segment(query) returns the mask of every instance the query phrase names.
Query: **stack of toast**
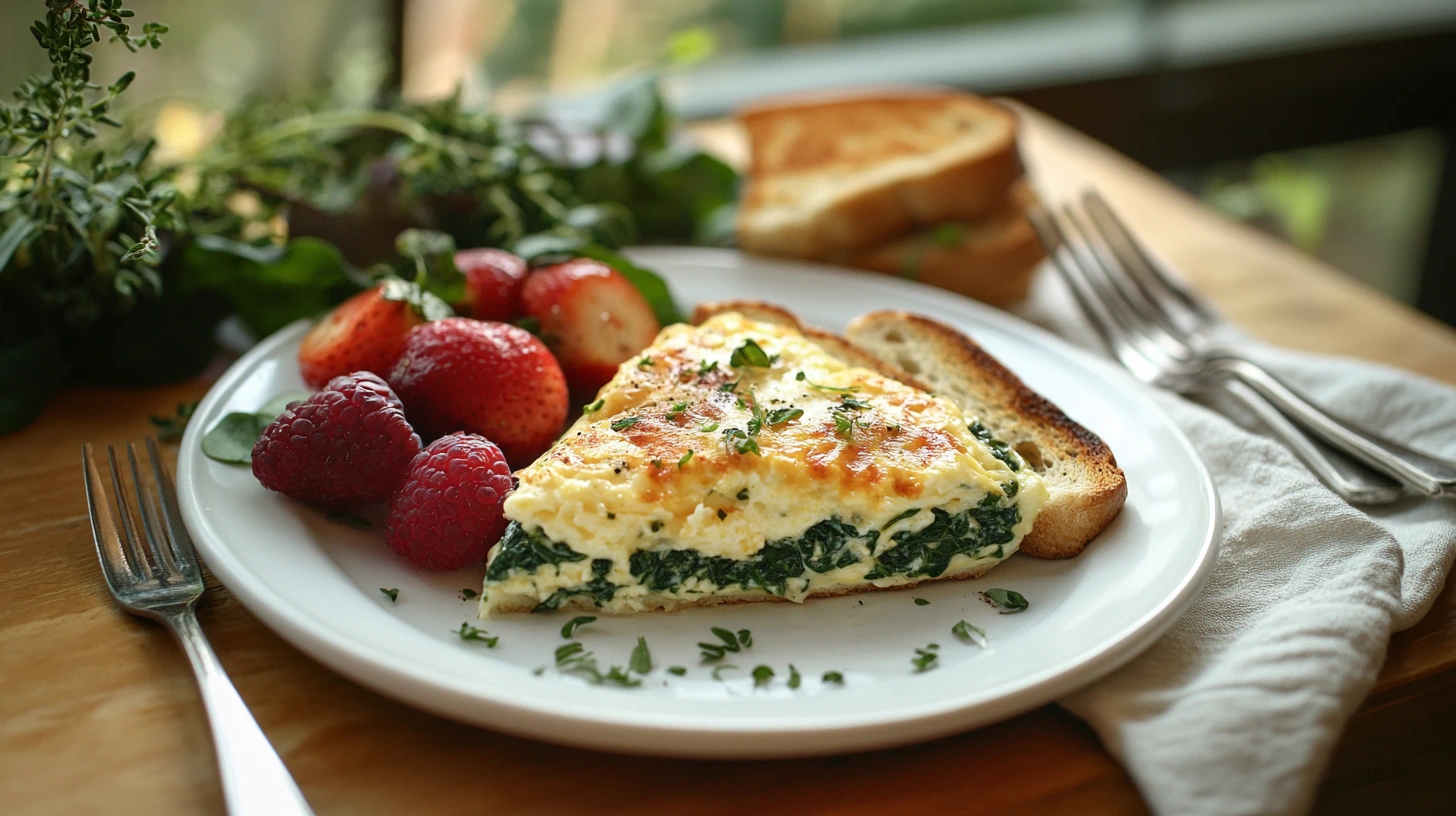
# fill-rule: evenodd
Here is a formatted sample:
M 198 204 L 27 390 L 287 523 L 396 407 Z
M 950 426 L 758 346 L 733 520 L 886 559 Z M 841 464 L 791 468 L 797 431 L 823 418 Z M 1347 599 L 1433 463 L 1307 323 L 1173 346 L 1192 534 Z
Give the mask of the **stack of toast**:
M 946 91 L 908 91 L 763 104 L 738 113 L 751 147 L 749 175 L 741 201 L 738 228 L 739 246 L 750 252 L 852 266 L 916 280 L 998 305 L 1023 299 L 1043 253 L 1025 213 L 1036 202 L 1017 152 L 1017 118 L 1009 108 L 972 95 Z

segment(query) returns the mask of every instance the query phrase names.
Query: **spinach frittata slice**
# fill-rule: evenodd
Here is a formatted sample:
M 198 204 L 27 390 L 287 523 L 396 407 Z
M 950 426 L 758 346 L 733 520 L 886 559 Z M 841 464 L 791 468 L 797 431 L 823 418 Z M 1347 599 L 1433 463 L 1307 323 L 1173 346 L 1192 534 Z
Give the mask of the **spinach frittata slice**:
M 789 600 L 980 575 L 1013 553 L 1048 495 L 1038 475 L 955 404 L 869 370 L 844 364 L 794 329 L 727 313 L 695 326 L 669 325 L 641 356 L 624 364 L 581 418 L 551 450 L 518 473 L 519 485 L 504 505 L 509 527 L 488 561 L 480 614 L 584 607 L 615 614 L 730 602 Z

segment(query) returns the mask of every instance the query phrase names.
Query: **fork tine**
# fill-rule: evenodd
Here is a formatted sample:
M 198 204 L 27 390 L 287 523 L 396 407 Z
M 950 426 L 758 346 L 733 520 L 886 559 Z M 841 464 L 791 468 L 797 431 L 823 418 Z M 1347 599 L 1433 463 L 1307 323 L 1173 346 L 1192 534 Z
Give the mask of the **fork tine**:
M 105 579 L 112 593 L 116 595 L 121 587 L 130 583 L 132 573 L 125 554 L 115 515 L 106 494 L 106 486 L 95 460 L 91 445 L 87 443 L 82 446 L 83 462 L 83 473 L 94 541 Z
M 1157 340 L 1164 332 L 1173 341 L 1163 344 L 1173 354 L 1186 354 L 1185 344 L 1180 339 L 1186 335 L 1157 294 L 1151 291 L 1138 277 L 1129 271 L 1122 256 L 1111 246 L 1084 209 L 1068 204 L 1061 210 L 1061 220 L 1071 227 L 1090 262 L 1087 266 L 1089 270 L 1094 270 L 1102 289 L 1115 289 L 1107 295 L 1116 298 L 1137 326 L 1147 326 L 1151 321 L 1164 331 L 1152 333 Z
M 131 575 L 138 580 L 145 577 L 151 572 L 151 567 L 145 558 L 132 514 L 126 498 L 124 485 L 113 446 L 108 445 L 107 450 L 116 512 L 120 519 L 119 529 L 122 533 L 122 542 L 127 561 L 131 566 Z
M 1153 260 L 1142 245 L 1131 233 L 1102 196 L 1092 189 L 1083 193 L 1083 204 L 1093 224 L 1140 285 L 1156 288 L 1189 310 L 1202 322 L 1214 323 L 1220 320 L 1203 298 L 1186 285 L 1179 277 L 1171 274 L 1160 264 Z
M 134 445 L 130 441 L 126 445 L 127 458 L 140 517 L 140 527 L 145 536 L 146 545 L 149 550 L 154 571 L 159 577 L 175 572 L 170 559 L 162 552 L 168 548 L 162 531 L 158 522 L 158 513 L 153 500 L 152 491 L 148 490 L 140 472 Z
M 162 521 L 166 528 L 171 546 L 172 561 L 187 580 L 201 580 L 201 574 L 194 547 L 181 517 L 177 502 L 175 487 L 160 454 L 156 438 L 150 435 L 145 441 L 161 508 Z
M 1142 379 L 1152 380 L 1157 374 L 1159 366 L 1129 339 L 1130 333 L 1114 313 L 1087 276 L 1078 257 L 1073 251 L 1061 224 L 1052 214 L 1038 207 L 1028 213 L 1032 225 L 1057 270 L 1068 286 L 1082 310 L 1110 353 Z

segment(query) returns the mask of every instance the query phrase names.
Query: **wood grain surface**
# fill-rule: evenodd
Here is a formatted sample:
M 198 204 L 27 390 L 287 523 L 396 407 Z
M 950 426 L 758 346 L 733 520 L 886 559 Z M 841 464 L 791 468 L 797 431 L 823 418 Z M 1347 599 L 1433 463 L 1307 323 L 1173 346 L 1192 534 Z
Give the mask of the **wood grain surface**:
M 1053 706 L 968 734 L 912 747 L 825 759 L 752 762 L 679 761 L 618 756 L 547 745 L 452 723 L 368 692 L 315 663 L 268 631 L 211 578 L 201 622 L 243 697 L 320 814 L 478 813 L 483 814 L 841 814 L 1009 812 L 1022 813 L 1140 813 L 1146 808 L 1129 778 L 1082 723 Z M 103 587 L 90 538 L 79 466 L 79 445 L 140 439 L 151 430 L 145 416 L 203 396 L 206 381 L 150 390 L 72 389 L 61 394 L 33 427 L 0 439 L 0 812 L 15 814 L 206 814 L 223 812 L 209 735 L 189 668 L 163 629 L 119 612 Z M 1038 177 L 1068 191 L 1092 183 L 1234 320 L 1259 337 L 1284 346 L 1363 357 L 1456 383 L 1456 334 L 1268 237 L 1217 217 L 1155 176 L 1105 148 L 1028 110 L 1023 152 Z M 1394 638 L 1379 687 L 1346 733 L 1321 795 L 1319 810 L 1337 812 L 1400 808 L 1423 813 L 1450 801 L 1445 771 L 1456 758 L 1456 596 L 1450 586 L 1425 622 Z M 726 154 L 742 148 L 731 129 L 704 131 Z

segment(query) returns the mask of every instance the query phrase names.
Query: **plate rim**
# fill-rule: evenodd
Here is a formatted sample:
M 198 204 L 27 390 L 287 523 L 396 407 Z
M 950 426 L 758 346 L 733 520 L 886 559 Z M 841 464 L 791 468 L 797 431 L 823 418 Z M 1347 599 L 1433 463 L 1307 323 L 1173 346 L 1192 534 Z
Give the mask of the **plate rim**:
M 1151 396 L 1152 390 L 1110 362 L 1078 348 L 1037 325 L 984 304 L 920 284 L 877 274 L 788 260 L 750 256 L 731 250 L 694 247 L 639 247 L 624 251 L 635 261 L 649 265 L 694 264 L 731 268 L 758 262 L 820 274 L 849 275 L 899 298 L 899 304 L 947 295 L 975 318 L 1010 334 L 1032 339 L 1056 354 L 1097 370 L 1100 376 L 1127 387 L 1165 423 L 1200 477 L 1199 491 L 1209 511 L 1195 563 L 1180 579 L 1177 587 L 1125 629 L 1069 665 L 1053 665 L 1022 679 L 1015 689 L 979 697 L 939 698 L 910 712 L 893 712 L 849 718 L 841 714 L 796 718 L 791 726 L 695 721 L 681 714 L 593 709 L 589 715 L 550 710 L 532 702 L 529 694 L 507 693 L 478 684 L 473 687 L 389 660 L 389 652 L 317 619 L 291 599 L 273 591 L 261 577 L 235 557 L 207 520 L 198 495 L 195 473 L 199 468 L 201 423 L 191 423 L 179 445 L 176 484 L 183 518 L 209 568 L 252 614 L 296 648 L 356 683 L 415 707 L 459 721 L 539 740 L 637 754 L 729 758 L 809 756 L 867 750 L 923 741 L 973 729 L 1014 716 L 1088 686 L 1141 654 L 1187 612 L 1215 566 L 1221 542 L 1222 508 L 1205 462 L 1182 430 Z M 295 341 L 311 324 L 305 318 L 279 330 L 242 355 L 215 382 L 197 408 L 195 416 L 203 420 L 279 347 Z

